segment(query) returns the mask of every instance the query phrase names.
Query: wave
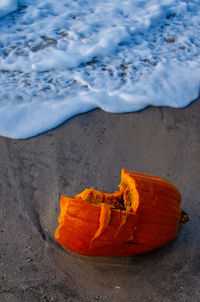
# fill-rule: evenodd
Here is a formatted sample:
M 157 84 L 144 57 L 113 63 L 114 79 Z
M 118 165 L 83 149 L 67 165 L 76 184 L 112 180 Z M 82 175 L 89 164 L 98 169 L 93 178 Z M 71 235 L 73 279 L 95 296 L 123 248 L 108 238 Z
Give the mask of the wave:
M 199 96 L 200 80 L 200 1 L 164 0 L 135 1 L 125 0 L 119 5 L 119 0 L 103 0 L 95 2 L 90 0 L 66 1 L 43 0 L 27 1 L 12 1 L 9 7 L 12 14 L 5 15 L 0 20 L 0 93 L 1 97 L 0 108 L 0 135 L 16 138 L 26 138 L 31 137 L 55 127 L 74 115 L 96 108 L 115 113 L 138 111 L 150 105 L 161 106 L 184 107 Z

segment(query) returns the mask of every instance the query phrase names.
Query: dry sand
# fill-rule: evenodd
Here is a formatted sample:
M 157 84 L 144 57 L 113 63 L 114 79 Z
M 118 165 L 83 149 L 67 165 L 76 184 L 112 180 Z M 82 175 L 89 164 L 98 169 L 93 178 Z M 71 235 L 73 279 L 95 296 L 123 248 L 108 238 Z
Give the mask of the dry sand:
M 163 108 L 150 108 L 136 113 L 115 115 L 96 110 L 73 118 L 58 128 L 28 140 L 13 140 L 0 137 L 0 185 L 1 207 L 0 234 L 1 238 L 0 265 L 0 301 L 5 302 L 25 301 L 72 302 L 86 301 L 119 302 L 158 302 L 180 302 L 200 302 L 200 238 L 199 233 L 200 211 L 200 100 L 183 109 Z M 73 195 L 90 186 L 108 192 L 115 191 L 120 181 L 120 175 L 122 167 L 166 178 L 178 187 L 182 195 L 182 206 L 189 215 L 191 221 L 186 225 L 180 227 L 179 235 L 175 240 L 164 247 L 144 255 L 124 258 L 103 258 L 99 259 L 77 256 L 60 247 L 53 239 L 59 213 L 59 194 Z

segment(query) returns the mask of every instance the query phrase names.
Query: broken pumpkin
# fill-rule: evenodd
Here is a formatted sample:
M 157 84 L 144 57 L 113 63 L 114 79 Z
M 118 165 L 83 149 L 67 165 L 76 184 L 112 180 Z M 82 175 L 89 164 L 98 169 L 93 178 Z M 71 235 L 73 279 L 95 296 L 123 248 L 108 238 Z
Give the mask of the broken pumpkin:
M 180 209 L 181 196 L 178 190 L 169 182 L 162 178 L 122 169 L 121 178 L 121 182 L 119 186 L 119 191 L 110 194 L 101 192 L 93 189 L 86 189 L 81 193 L 72 198 L 63 196 L 60 197 L 60 204 L 61 212 L 58 219 L 59 225 L 55 233 L 55 239 L 65 248 L 79 254 L 89 256 L 103 257 L 124 256 L 128 256 L 147 252 L 162 246 L 177 236 L 179 223 L 188 221 L 187 214 Z

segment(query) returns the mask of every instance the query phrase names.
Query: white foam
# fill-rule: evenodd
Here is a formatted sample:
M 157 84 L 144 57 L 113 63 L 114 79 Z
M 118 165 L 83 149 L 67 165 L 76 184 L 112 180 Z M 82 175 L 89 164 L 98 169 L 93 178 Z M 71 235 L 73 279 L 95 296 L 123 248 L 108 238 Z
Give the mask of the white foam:
M 18 5 L 17 0 L 1 0 L 0 3 L 0 18 L 3 17 L 8 14 L 13 12 L 17 10 Z
M 16 138 L 28 138 L 55 127 L 72 116 L 98 107 L 110 112 L 127 112 L 140 110 L 149 105 L 162 106 L 184 107 L 199 96 L 200 78 L 200 2 L 195 0 L 188 1 L 178 0 L 151 0 L 147 1 L 137 0 L 125 0 L 119 4 L 119 0 L 103 0 L 99 1 L 85 0 L 70 1 L 64 0 L 57 2 L 53 0 L 22 0 L 18 1 L 4 0 L 0 5 L 0 135 Z

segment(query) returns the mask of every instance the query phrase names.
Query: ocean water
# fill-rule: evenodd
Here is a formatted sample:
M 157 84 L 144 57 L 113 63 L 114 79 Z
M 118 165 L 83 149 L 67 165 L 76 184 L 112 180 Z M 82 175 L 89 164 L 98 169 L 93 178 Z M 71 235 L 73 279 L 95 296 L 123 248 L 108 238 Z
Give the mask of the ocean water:
M 58 0 L 0 0 L 0 135 L 15 138 L 28 138 L 53 128 L 75 115 L 96 108 L 115 113 L 138 111 L 150 105 L 161 106 L 184 107 L 194 100 L 199 96 L 200 82 L 200 0 L 185 1 L 181 0 L 126 0 L 122 1 L 116 0 Z

